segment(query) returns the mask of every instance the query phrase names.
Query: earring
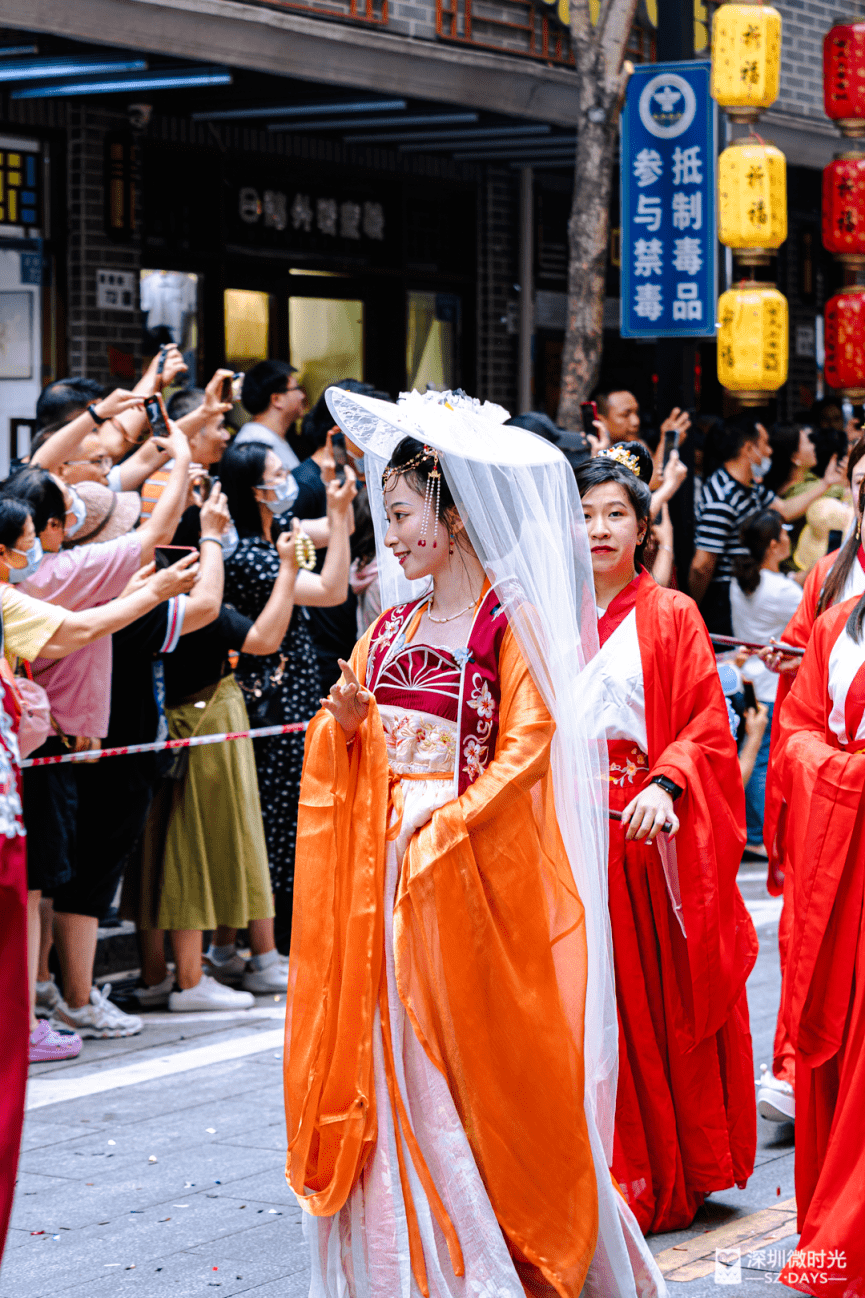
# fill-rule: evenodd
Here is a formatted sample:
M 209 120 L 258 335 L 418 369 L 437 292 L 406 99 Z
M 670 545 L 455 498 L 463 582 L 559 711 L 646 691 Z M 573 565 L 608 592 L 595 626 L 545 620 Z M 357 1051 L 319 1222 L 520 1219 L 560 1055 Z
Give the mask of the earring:
M 423 539 L 419 539 L 418 546 L 425 547 L 430 515 L 432 511 L 434 498 L 435 520 L 433 532 L 432 548 L 437 548 L 437 539 L 440 507 L 441 475 L 438 465 L 438 453 L 433 449 L 424 446 L 424 452 L 427 456 L 432 455 L 434 462 L 433 467 L 430 471 L 427 480 L 421 525 L 423 532 Z
M 453 556 L 455 548 L 454 542 L 455 540 L 455 535 L 451 532 L 449 535 L 449 554 Z

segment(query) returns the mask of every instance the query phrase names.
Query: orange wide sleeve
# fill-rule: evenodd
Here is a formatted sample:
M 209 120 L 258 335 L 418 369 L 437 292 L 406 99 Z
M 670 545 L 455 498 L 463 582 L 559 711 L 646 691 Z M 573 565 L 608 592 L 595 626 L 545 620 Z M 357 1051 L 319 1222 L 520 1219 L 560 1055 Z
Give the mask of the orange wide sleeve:
M 493 760 L 468 791 L 433 813 L 432 819 L 413 836 L 404 859 L 394 918 L 396 970 L 400 995 L 425 1050 L 446 1077 L 494 1209 L 518 1266 L 528 1260 L 564 1298 L 579 1294 L 596 1245 L 597 1190 L 583 1107 L 582 1030 L 586 980 L 585 918 L 556 823 L 548 760 L 554 727 L 509 630 L 500 652 L 501 700 L 499 735 Z
M 284 1077 L 288 1143 L 286 1177 L 306 1210 L 316 1215 L 332 1215 L 343 1206 L 376 1140 L 377 1124 L 372 1058 L 372 1027 L 382 973 L 384 863 L 388 776 L 386 747 L 375 702 L 350 749 L 337 722 L 322 709 L 307 730 L 298 819 L 293 924 L 289 977 Z M 363 681 L 369 637 L 367 633 L 352 655 L 352 666 Z

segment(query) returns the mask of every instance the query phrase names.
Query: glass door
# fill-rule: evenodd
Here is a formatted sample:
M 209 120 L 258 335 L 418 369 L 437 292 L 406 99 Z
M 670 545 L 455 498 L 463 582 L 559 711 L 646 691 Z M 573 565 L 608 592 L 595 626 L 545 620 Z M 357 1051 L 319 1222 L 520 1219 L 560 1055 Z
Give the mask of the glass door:
M 298 370 L 298 381 L 305 390 L 310 408 L 329 385 L 347 378 L 362 380 L 364 376 L 364 302 L 354 298 L 290 296 L 288 302 L 290 363 Z

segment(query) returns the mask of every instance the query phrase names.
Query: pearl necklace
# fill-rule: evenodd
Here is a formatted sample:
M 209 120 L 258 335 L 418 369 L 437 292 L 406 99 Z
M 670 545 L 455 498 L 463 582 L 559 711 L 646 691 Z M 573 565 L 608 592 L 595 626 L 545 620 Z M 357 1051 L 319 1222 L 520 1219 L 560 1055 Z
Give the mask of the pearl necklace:
M 475 607 L 477 600 L 473 600 L 468 606 L 456 613 L 447 617 L 437 618 L 432 616 L 430 611 L 431 603 L 427 608 L 427 616 L 429 621 L 433 623 L 440 624 L 447 623 L 454 620 L 468 612 Z

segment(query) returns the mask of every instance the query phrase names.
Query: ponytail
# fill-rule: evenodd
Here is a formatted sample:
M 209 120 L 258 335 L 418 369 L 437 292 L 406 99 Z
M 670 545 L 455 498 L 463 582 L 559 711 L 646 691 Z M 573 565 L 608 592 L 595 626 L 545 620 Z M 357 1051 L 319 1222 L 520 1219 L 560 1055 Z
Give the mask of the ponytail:
M 780 514 L 775 509 L 764 509 L 751 515 L 743 521 L 739 531 L 740 541 L 748 553 L 736 555 L 733 560 L 733 574 L 743 592 L 747 595 L 753 594 L 759 586 L 761 577 L 761 567 L 770 544 L 780 539 L 783 524 Z

